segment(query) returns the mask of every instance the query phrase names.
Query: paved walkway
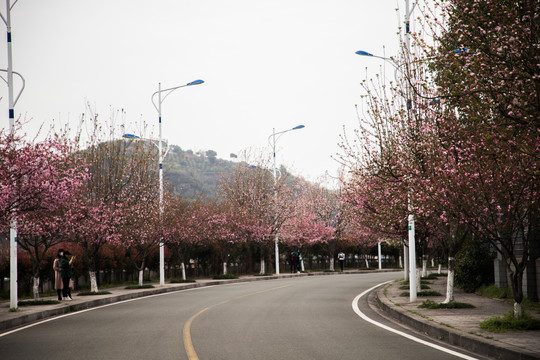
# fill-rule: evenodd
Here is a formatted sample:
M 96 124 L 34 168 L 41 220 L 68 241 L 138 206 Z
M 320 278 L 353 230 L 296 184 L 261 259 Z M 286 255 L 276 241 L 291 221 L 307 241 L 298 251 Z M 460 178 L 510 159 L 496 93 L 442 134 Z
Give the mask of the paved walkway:
M 421 309 L 417 307 L 425 298 L 419 297 L 417 302 L 409 303 L 409 297 L 399 296 L 405 290 L 400 290 L 398 281 L 374 291 L 372 295 L 385 315 L 409 327 L 432 337 L 472 351 L 481 355 L 499 359 L 540 359 L 540 331 L 493 333 L 480 330 L 478 323 L 493 316 L 504 315 L 512 310 L 512 304 L 509 302 L 481 297 L 474 294 L 469 294 L 455 289 L 455 301 L 470 303 L 477 307 L 473 309 L 447 309 L 437 310 Z M 18 312 L 9 312 L 9 301 L 0 301 L 0 334 L 7 331 L 55 316 L 139 297 L 199 287 L 239 282 L 271 280 L 278 278 L 317 275 L 339 275 L 340 273 L 323 272 L 306 274 L 282 274 L 278 276 L 244 276 L 239 279 L 225 280 L 198 279 L 196 283 L 155 285 L 155 288 L 148 289 L 128 290 L 123 287 L 103 289 L 112 293 L 107 295 L 87 296 L 77 296 L 75 291 L 74 301 L 64 301 L 60 304 L 20 307 Z M 445 294 L 446 278 L 442 277 L 429 284 L 431 290 Z M 428 297 L 433 301 L 442 302 L 445 297 Z M 343 275 L 354 273 L 366 273 L 366 271 L 346 271 Z M 55 300 L 57 296 L 41 298 L 45 300 Z M 537 312 L 532 314 L 540 318 Z
M 390 285 L 379 288 L 375 294 L 382 310 L 393 319 L 434 338 L 474 352 L 480 355 L 491 357 L 497 359 L 540 359 L 540 331 L 518 331 L 495 333 L 481 330 L 479 326 L 481 322 L 494 316 L 501 316 L 513 311 L 513 302 L 482 297 L 475 294 L 466 293 L 458 289 L 454 289 L 454 301 L 473 304 L 475 309 L 424 309 L 417 306 L 427 299 L 440 303 L 445 300 L 445 296 L 418 297 L 416 301 L 411 304 L 409 296 L 400 296 L 403 292 L 408 291 L 399 288 L 402 284 L 395 282 Z M 431 291 L 437 291 L 442 294 L 446 295 L 446 277 L 441 277 L 436 280 L 431 280 L 429 286 Z M 531 309 L 530 313 L 534 316 L 540 318 L 539 312 Z

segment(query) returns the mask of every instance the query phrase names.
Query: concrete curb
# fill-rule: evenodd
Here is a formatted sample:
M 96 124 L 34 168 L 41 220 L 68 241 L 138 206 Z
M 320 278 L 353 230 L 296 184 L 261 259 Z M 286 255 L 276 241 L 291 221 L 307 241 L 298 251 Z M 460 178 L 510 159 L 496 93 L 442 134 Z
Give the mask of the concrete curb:
M 381 287 L 371 294 L 375 299 L 381 310 L 393 319 L 414 329 L 432 338 L 464 349 L 475 353 L 479 355 L 501 360 L 529 360 L 540 359 L 537 355 L 526 350 L 522 349 L 511 349 L 501 346 L 498 342 L 473 335 L 451 328 L 440 325 L 427 319 L 422 318 L 413 314 L 388 300 L 384 294 L 384 287 Z

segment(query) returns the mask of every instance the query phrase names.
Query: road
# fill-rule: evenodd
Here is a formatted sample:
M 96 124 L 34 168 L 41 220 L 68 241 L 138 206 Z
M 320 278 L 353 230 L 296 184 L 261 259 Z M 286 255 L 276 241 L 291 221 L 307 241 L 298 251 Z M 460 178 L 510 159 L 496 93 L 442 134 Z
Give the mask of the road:
M 328 359 L 441 359 L 459 359 L 455 356 L 388 331 L 362 319 L 353 308 L 353 299 L 372 286 L 400 277 L 400 273 L 371 273 L 291 278 L 207 287 L 148 297 L 70 314 L 0 337 L 1 360 L 18 359 L 207 359 L 293 359 L 297 360 Z M 366 295 L 358 300 L 358 310 L 372 319 L 402 331 L 406 331 L 380 317 L 368 305 Z

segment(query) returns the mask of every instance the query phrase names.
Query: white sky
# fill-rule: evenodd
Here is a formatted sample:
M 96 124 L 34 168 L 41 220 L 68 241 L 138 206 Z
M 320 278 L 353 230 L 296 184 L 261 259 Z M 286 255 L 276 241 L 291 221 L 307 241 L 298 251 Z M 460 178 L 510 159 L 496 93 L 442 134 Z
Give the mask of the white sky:
M 178 89 L 164 101 L 162 111 L 164 138 L 186 150 L 215 150 L 220 158 L 228 159 L 230 153 L 240 154 L 245 148 L 269 151 L 268 139 L 274 128 L 279 132 L 303 123 L 306 128 L 282 135 L 277 144 L 277 159 L 294 173 L 315 181 L 327 171 L 335 177 L 339 165 L 330 157 L 340 151 L 338 146 L 344 125 L 350 133 L 357 125 L 355 105 L 360 103 L 361 83 L 367 68 L 378 71 L 382 65 L 380 60 L 358 57 L 354 51 L 364 50 L 381 55 L 395 55 L 398 47 L 397 31 L 401 23 L 395 8 L 404 8 L 404 1 L 390 0 L 173 0 L 19 0 L 12 9 L 13 67 L 26 78 L 26 87 L 15 109 L 15 113 L 29 119 L 26 130 L 30 133 L 43 124 L 70 122 L 74 127 L 89 101 L 104 121 L 110 117 L 111 109 L 124 109 L 126 122 L 131 124 L 126 132 L 138 133 L 141 121 L 150 125 L 157 137 L 157 113 L 150 100 L 160 81 L 163 88 L 178 86 L 197 79 L 206 81 L 201 85 Z M 0 113 L 3 128 L 8 128 L 7 86 L 0 86 Z M 6 36 L 0 35 L 0 69 L 7 69 Z M 5 15 L 5 3 L 0 3 L 1 12 Z M 0 34 L 6 29 L 0 22 Z

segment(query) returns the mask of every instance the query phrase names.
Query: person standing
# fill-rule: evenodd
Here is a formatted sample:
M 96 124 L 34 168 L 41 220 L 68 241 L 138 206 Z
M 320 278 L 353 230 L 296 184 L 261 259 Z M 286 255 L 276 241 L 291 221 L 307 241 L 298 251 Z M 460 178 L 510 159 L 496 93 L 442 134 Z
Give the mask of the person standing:
M 295 268 L 295 256 L 293 251 L 292 253 L 291 251 L 289 260 L 290 262 L 290 272 L 293 273 Z
M 65 251 L 62 258 L 60 260 L 61 273 L 62 281 L 63 289 L 62 287 L 63 293 L 63 300 L 73 300 L 71 296 L 70 281 L 71 277 L 73 276 L 72 263 L 75 257 L 70 255 L 72 254 L 68 251 Z
M 64 251 L 63 249 L 59 249 L 57 253 L 57 257 L 55 258 L 53 263 L 53 267 L 55 274 L 55 288 L 57 292 L 58 297 L 58 301 L 62 300 L 62 296 L 63 283 L 61 273 L 61 269 L 60 262 L 63 257 Z
M 338 254 L 338 258 L 340 266 L 341 272 L 343 272 L 344 268 L 345 254 L 343 252 L 339 252 Z

